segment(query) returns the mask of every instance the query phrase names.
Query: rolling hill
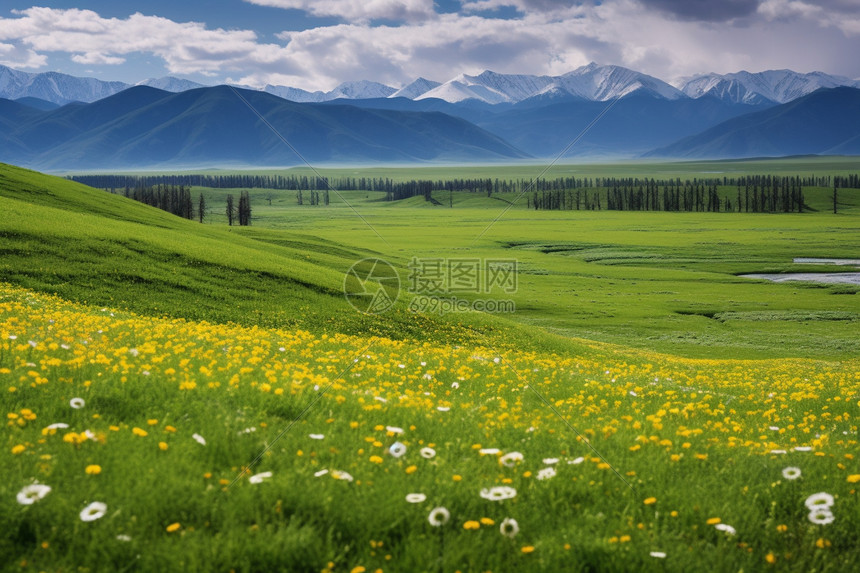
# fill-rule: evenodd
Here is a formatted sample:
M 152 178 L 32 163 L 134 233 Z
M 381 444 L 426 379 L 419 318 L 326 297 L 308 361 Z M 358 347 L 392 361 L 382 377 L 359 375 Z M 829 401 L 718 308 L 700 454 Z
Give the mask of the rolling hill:
M 860 148 L 860 89 L 846 87 L 824 88 L 791 102 L 765 110 L 728 120 L 699 134 L 684 138 L 672 144 L 646 153 L 646 157 L 698 158 L 722 158 L 764 156 L 781 156 L 819 154 L 856 154 Z
M 525 154 L 491 134 L 463 120 L 437 112 L 420 112 L 362 109 L 354 106 L 293 103 L 266 93 L 236 89 L 225 86 L 195 89 L 175 94 L 140 85 L 90 104 L 74 104 L 39 114 L 30 108 L 9 102 L 0 109 L 0 120 L 6 128 L 0 138 L 5 160 L 28 166 L 54 170 L 95 168 L 251 165 L 291 165 L 303 162 L 254 112 L 259 112 L 307 161 L 382 161 L 391 162 L 493 160 L 523 158 Z

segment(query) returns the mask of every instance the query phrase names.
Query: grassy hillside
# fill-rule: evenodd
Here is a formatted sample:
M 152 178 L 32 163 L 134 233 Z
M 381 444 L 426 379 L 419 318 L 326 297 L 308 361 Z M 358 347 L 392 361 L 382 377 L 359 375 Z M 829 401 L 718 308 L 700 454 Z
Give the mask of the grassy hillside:
M 737 278 L 737 271 L 810 269 L 790 262 L 792 256 L 857 256 L 857 215 L 781 215 L 512 212 L 501 218 L 497 199 L 460 194 L 453 210 L 414 200 L 392 205 L 358 192 L 327 208 L 294 205 L 292 197 L 256 198 L 254 227 L 189 222 L 110 194 L 14 167 L 0 168 L 0 406 L 6 414 L 0 457 L 0 559 L 3 570 L 388 572 L 397 571 L 692 571 L 707 563 L 711 570 L 849 571 L 860 559 L 857 505 L 858 313 L 856 288 L 775 284 Z M 514 314 L 414 314 L 407 309 L 411 258 L 515 258 L 520 270 Z M 364 256 L 382 256 L 399 268 L 404 287 L 394 312 L 376 316 L 358 314 L 341 294 L 345 269 Z
M 781 215 L 760 214 L 536 212 L 518 206 L 493 223 L 515 197 L 457 193 L 451 210 L 443 192 L 436 207 L 420 198 L 390 203 L 367 191 L 333 194 L 330 206 L 297 206 L 294 192 L 254 190 L 254 226 L 227 228 L 222 213 L 226 190 L 194 189 L 205 195 L 211 211 L 205 224 L 182 220 L 117 196 L 8 166 L 0 174 L 0 198 L 10 216 L 0 231 L 4 238 L 0 263 L 9 282 L 79 301 L 130 309 L 136 312 L 251 325 L 306 328 L 321 333 L 376 333 L 397 337 L 448 339 L 474 332 L 499 334 L 496 343 L 541 338 L 546 330 L 570 338 L 596 340 L 691 356 L 773 357 L 782 356 L 838 357 L 860 353 L 855 331 L 860 310 L 855 288 L 846 285 L 774 284 L 737 278 L 738 273 L 827 270 L 820 266 L 792 265 L 793 257 L 856 257 L 860 249 L 856 215 L 857 193 L 846 189 L 840 197 L 847 214 L 833 215 L 825 212 L 828 190 L 808 191 L 808 202 L 823 207 L 820 213 Z M 410 260 L 425 257 L 515 259 L 520 265 L 519 290 L 506 297 L 516 302 L 516 313 L 492 316 L 484 314 L 415 315 L 406 311 Z M 384 317 L 356 314 L 342 296 L 344 273 L 357 259 L 379 255 L 400 269 L 403 292 L 396 311 Z M 479 298 L 462 292 L 462 299 Z

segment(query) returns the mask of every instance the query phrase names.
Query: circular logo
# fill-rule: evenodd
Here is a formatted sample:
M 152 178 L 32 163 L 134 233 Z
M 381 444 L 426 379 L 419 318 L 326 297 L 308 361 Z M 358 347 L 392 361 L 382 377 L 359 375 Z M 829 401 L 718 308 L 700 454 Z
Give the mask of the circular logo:
M 393 306 L 399 295 L 400 289 L 400 278 L 395 268 L 385 260 L 374 258 L 367 258 L 354 263 L 346 274 L 344 280 L 344 293 L 347 300 L 354 308 L 360 312 L 368 314 L 380 314 L 385 312 Z

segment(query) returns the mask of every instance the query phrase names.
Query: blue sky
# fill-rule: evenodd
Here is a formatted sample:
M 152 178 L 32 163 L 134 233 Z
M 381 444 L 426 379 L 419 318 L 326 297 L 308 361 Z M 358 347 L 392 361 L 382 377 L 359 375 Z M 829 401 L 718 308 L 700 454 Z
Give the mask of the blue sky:
M 53 70 L 133 83 L 151 77 L 174 75 L 210 84 L 232 82 L 260 87 L 268 83 L 328 91 L 342 81 L 368 79 L 398 87 L 420 76 L 440 81 L 489 69 L 502 73 L 561 74 L 593 61 L 630 67 L 669 81 L 700 73 L 789 68 L 804 72 L 817 70 L 860 79 L 860 2 L 853 0 L 611 0 L 578 2 L 550 0 L 154 0 L 142 4 L 115 0 L 56 0 L 39 4 L 18 0 L 6 0 L 0 8 L 0 64 L 31 72 Z

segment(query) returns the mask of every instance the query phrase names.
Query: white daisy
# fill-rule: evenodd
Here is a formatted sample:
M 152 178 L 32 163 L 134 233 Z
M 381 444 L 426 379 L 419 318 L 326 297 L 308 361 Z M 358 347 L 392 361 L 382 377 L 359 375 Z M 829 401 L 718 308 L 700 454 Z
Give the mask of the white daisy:
M 787 467 L 782 470 L 782 474 L 785 479 L 790 480 L 795 480 L 801 476 L 801 472 L 800 468 L 794 467 Z
M 567 463 L 570 465 L 575 465 L 583 463 L 585 458 L 583 457 L 578 457 L 573 460 L 569 460 Z
M 317 440 L 321 440 L 325 438 L 324 434 L 309 434 L 309 437 L 312 439 Z
M 403 428 L 392 426 L 386 426 L 386 431 L 389 432 L 396 434 L 400 434 L 404 433 L 404 432 Z
M 120 534 L 116 536 L 117 540 L 125 542 L 129 542 L 133 539 L 128 535 L 124 534 Z
M 805 504 L 808 509 L 813 510 L 832 507 L 834 503 L 834 499 L 833 496 L 825 492 L 821 492 L 810 495 L 805 501 Z
M 558 463 L 560 459 L 556 458 L 545 458 L 542 460 L 544 464 L 549 465 L 553 465 Z
M 495 455 L 500 453 L 500 450 L 497 448 L 483 448 L 478 451 L 482 455 Z
M 65 423 L 52 423 L 44 429 L 49 430 L 65 429 L 69 428 L 69 425 Z
M 426 499 L 426 495 L 422 493 L 411 493 L 406 495 L 406 501 L 410 503 L 423 503 Z
M 427 447 L 425 447 L 420 450 L 420 454 L 423 458 L 427 459 L 431 459 L 435 457 L 436 456 L 436 452 L 433 448 Z
M 437 410 L 441 412 L 446 412 L 450 411 L 450 407 L 443 406 L 439 406 L 438 405 Z
M 273 474 L 271 471 L 267 471 L 253 475 L 249 477 L 249 482 L 253 484 L 257 484 L 261 483 L 265 480 L 271 478 Z
M 91 503 L 80 512 L 80 519 L 83 521 L 88 522 L 97 520 L 104 516 L 107 510 L 107 506 L 105 503 L 96 501 Z
M 497 486 L 490 488 L 485 488 L 480 491 L 480 495 L 482 498 L 494 501 L 498 501 L 508 499 L 515 497 L 517 492 L 513 487 L 507 486 Z
M 439 527 L 445 524 L 449 521 L 450 517 L 450 513 L 446 508 L 442 507 L 437 507 L 430 511 L 428 518 L 429 523 L 433 526 Z
M 715 524 L 716 529 L 724 532 L 729 535 L 735 536 L 736 532 L 735 528 L 730 525 L 722 523 Z
M 353 482 L 354 477 L 347 472 L 339 470 L 332 470 L 331 473 L 332 478 L 349 482 Z
M 822 525 L 827 525 L 831 523 L 835 520 L 835 517 L 829 508 L 819 508 L 811 511 L 808 517 L 809 521 L 815 524 Z
M 16 498 L 19 504 L 26 505 L 31 505 L 45 497 L 51 491 L 51 487 L 43 484 L 34 483 L 26 486 L 17 494 Z
M 808 452 L 812 450 L 812 448 L 808 446 L 798 446 L 794 448 L 793 447 L 794 451 L 801 452 Z
M 389 447 L 389 452 L 393 457 L 398 458 L 402 456 L 406 453 L 407 449 L 406 445 L 398 441 L 393 444 Z
M 206 444 L 206 440 L 200 435 L 196 433 L 192 434 L 192 438 L 200 444 L 205 446 Z
M 516 520 L 512 518 L 505 518 L 500 525 L 500 533 L 505 536 L 510 538 L 514 538 L 519 532 L 519 528 L 518 524 Z
M 84 407 L 85 406 L 85 402 L 82 398 L 76 397 L 72 399 L 71 399 L 69 403 L 72 408 L 75 409 L 80 409 Z
M 313 473 L 314 477 L 320 477 L 328 473 L 330 471 L 327 469 L 323 469 Z
M 514 451 L 506 454 L 499 458 L 499 463 L 504 466 L 510 468 L 514 467 L 519 462 L 523 461 L 524 457 L 522 453 Z
M 551 467 L 547 467 L 540 470 L 537 475 L 537 480 L 546 480 L 555 477 L 556 473 L 555 468 Z
M 665 552 L 653 551 L 648 554 L 652 557 L 662 559 L 666 558 L 667 554 Z

